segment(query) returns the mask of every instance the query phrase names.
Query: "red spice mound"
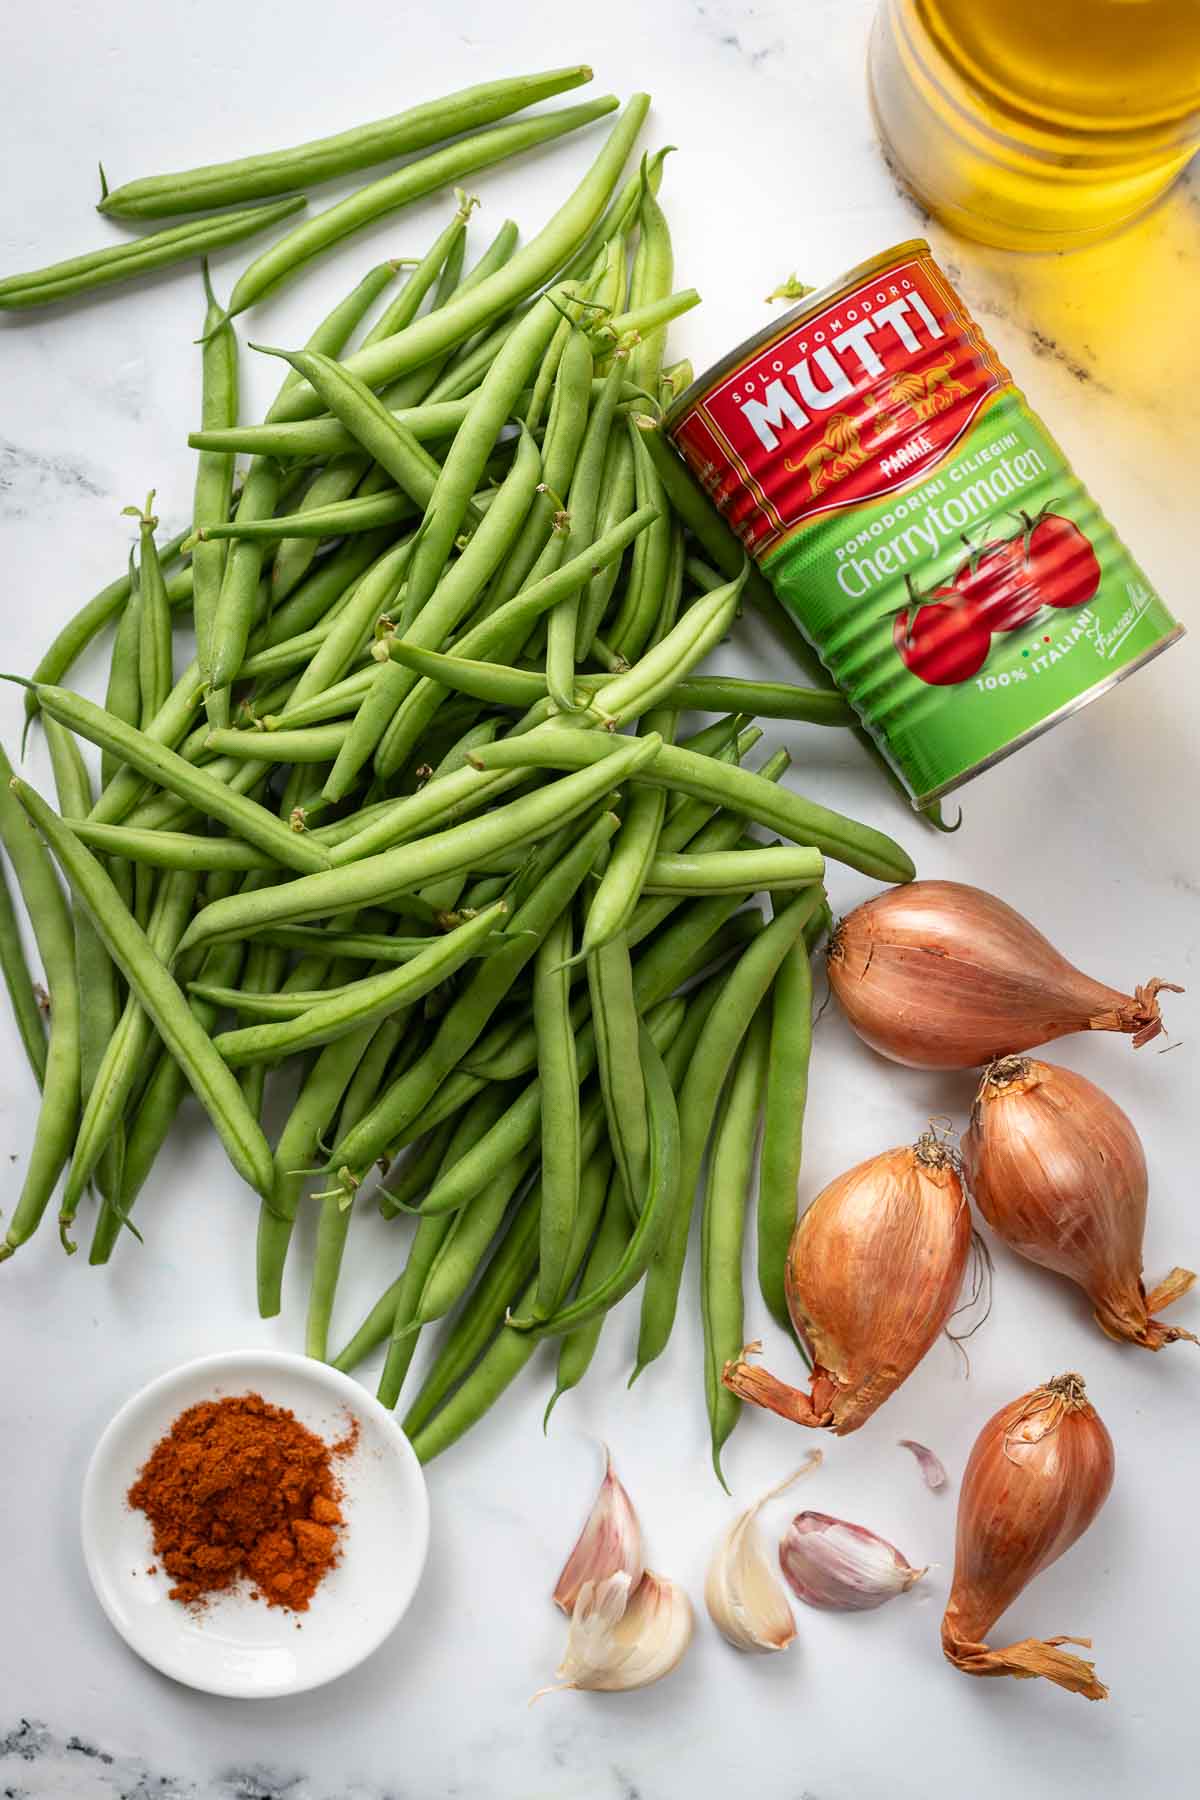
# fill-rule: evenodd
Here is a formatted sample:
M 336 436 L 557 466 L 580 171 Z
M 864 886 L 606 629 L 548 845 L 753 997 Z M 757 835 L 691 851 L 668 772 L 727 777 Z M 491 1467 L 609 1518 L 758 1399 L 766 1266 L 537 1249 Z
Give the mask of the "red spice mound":
M 245 1575 L 268 1603 L 301 1612 L 340 1553 L 341 1490 L 333 1472 L 332 1458 L 350 1453 L 358 1441 L 357 1420 L 333 1447 L 300 1423 L 291 1411 L 268 1403 L 256 1393 L 200 1403 L 183 1412 L 154 1450 L 126 1496 L 131 1507 L 145 1511 L 153 1530 L 154 1552 L 173 1582 L 169 1595 L 187 1605 L 202 1606 L 210 1595 L 229 1588 Z

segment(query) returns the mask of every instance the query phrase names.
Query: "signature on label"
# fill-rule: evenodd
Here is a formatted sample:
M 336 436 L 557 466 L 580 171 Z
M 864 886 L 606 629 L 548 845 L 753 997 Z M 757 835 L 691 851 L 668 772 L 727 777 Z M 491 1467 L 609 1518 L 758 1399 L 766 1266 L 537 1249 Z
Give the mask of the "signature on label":
M 1108 629 L 1103 629 L 1098 618 L 1093 618 L 1088 633 L 1097 655 L 1106 660 L 1112 660 L 1141 617 L 1156 602 L 1156 594 L 1142 581 L 1127 581 L 1125 585 L 1128 604 L 1113 624 Z

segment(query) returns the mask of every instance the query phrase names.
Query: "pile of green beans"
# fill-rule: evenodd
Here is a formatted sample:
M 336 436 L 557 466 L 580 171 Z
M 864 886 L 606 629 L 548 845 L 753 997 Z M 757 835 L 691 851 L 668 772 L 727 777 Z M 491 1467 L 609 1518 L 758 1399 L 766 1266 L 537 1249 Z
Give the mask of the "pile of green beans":
M 785 783 L 785 752 L 754 766 L 755 716 L 853 726 L 836 692 L 700 672 L 758 580 L 658 437 L 654 415 L 687 371 L 664 369 L 664 328 L 695 296 L 676 291 L 659 155 L 621 179 L 645 101 L 624 112 L 574 196 L 521 252 L 508 226 L 467 270 L 468 197 L 426 254 L 368 271 L 296 351 L 264 424 L 241 423 L 234 314 L 205 287 L 192 529 L 160 545 L 150 496 L 129 567 L 60 630 L 23 687 L 50 748 L 57 808 L 0 762 L 0 962 L 42 1105 L 0 1260 L 14 1256 L 58 1197 L 64 1248 L 91 1223 L 89 1261 L 101 1265 L 149 1226 L 156 1160 L 190 1087 L 259 1205 L 254 1279 L 261 1314 L 277 1314 L 301 1208 L 318 1209 L 305 1346 L 345 1371 L 381 1351 L 380 1398 L 399 1404 L 422 1331 L 442 1333 L 403 1423 L 426 1461 L 475 1424 L 550 1337 L 558 1347 L 551 1408 L 583 1379 L 611 1308 L 640 1289 L 636 1376 L 666 1349 L 679 1303 L 693 1209 L 701 1207 L 700 1309 L 714 1469 L 740 1409 L 720 1375 L 743 1340 L 743 1251 L 760 1113 L 765 1119 L 756 1212 L 761 1302 L 782 1321 L 784 1256 L 794 1223 L 812 1019 L 811 956 L 828 927 L 827 858 L 884 882 L 911 878 L 912 861 L 888 836 L 805 799 Z M 117 190 L 105 207 L 139 217 L 261 195 L 433 141 L 425 108 L 362 136 Z M 370 1205 L 393 1221 L 398 1247 L 380 1296 L 340 1351 L 330 1354 L 338 1281 L 355 1215 Z M 106 626 L 114 632 L 104 706 L 68 686 L 77 658 Z M 25 955 L 16 892 L 29 910 L 48 994 L 48 1020 Z M 489 88 L 464 125 L 514 109 Z M 182 669 L 174 631 L 191 616 L 197 653 Z M 267 1094 L 291 1097 L 269 1140 Z M 545 93 L 575 84 L 580 70 L 540 78 Z M 100 752 L 98 788 L 79 745 Z

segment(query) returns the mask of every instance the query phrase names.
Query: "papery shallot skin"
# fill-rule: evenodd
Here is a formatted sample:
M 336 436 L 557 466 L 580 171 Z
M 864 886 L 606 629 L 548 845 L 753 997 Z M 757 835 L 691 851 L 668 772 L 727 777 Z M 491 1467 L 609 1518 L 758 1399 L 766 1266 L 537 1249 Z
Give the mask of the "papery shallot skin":
M 1043 1677 L 1094 1700 L 1108 1696 L 1090 1663 L 1061 1649 L 1066 1642 L 1091 1647 L 1089 1638 L 1029 1639 L 995 1650 L 983 1642 L 992 1626 L 1038 1573 L 1051 1565 L 1084 1534 L 1102 1507 L 1112 1485 L 1115 1458 L 1110 1435 L 1086 1397 L 1080 1376 L 1061 1376 L 1002 1408 L 985 1424 L 971 1452 L 960 1491 L 953 1584 L 942 1625 L 943 1654 L 960 1670 L 976 1676 Z
M 1162 1324 L 1150 1315 L 1187 1291 L 1196 1277 L 1177 1267 L 1148 1297 L 1142 1280 L 1142 1250 L 1149 1181 L 1142 1144 L 1130 1119 L 1099 1087 L 1073 1071 L 1033 1059 L 1012 1057 L 988 1067 L 980 1087 L 961 1147 L 973 1197 L 991 1228 L 1019 1254 L 1076 1282 L 1089 1295 L 1097 1322 L 1109 1336 L 1155 1350 L 1192 1333 Z
M 943 1331 L 957 1303 L 971 1243 L 971 1222 L 955 1156 L 929 1134 L 915 1145 L 896 1148 L 864 1161 L 828 1185 L 801 1217 L 791 1240 L 786 1273 L 787 1302 L 795 1328 L 811 1352 L 814 1366 L 808 1394 L 789 1386 L 743 1357 L 725 1367 L 724 1382 L 733 1392 L 801 1424 L 846 1435 L 860 1428 L 904 1381 Z
M 1083 1030 L 1113 1030 L 1131 1034 L 1136 1048 L 1162 1031 L 1157 992 L 1172 985 L 1154 979 L 1129 995 L 1095 981 L 1074 967 L 1019 912 L 983 890 L 952 881 L 916 881 L 879 893 L 841 921 L 829 945 L 828 970 L 831 988 L 855 1031 L 876 1051 L 907 1066 L 946 1070 L 973 1067 Z

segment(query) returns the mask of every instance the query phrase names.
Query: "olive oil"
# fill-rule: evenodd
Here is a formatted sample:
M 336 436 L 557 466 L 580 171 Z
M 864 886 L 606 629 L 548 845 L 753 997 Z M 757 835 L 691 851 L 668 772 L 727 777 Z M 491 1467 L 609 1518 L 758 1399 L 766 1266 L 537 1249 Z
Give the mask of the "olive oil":
M 882 0 L 871 39 L 870 80 L 877 125 L 898 172 L 919 199 L 951 228 L 987 242 L 1021 249 L 1056 249 L 1081 244 L 1112 230 L 1150 206 L 1180 172 L 1200 143 L 1200 0 Z

